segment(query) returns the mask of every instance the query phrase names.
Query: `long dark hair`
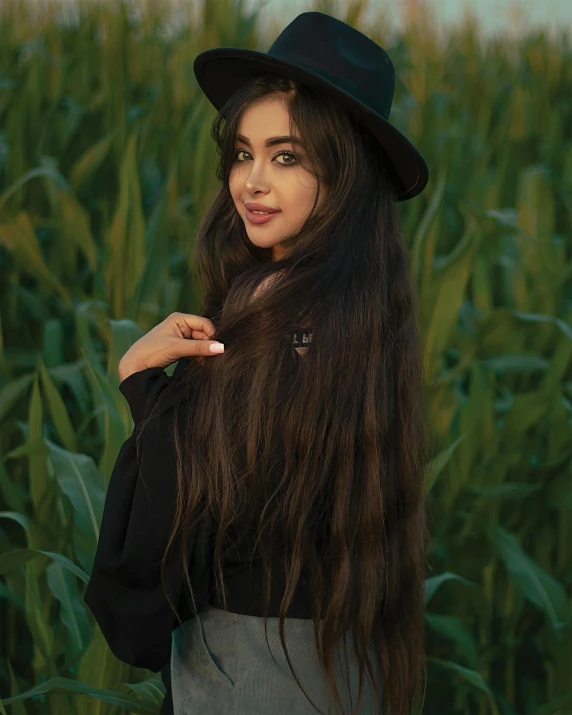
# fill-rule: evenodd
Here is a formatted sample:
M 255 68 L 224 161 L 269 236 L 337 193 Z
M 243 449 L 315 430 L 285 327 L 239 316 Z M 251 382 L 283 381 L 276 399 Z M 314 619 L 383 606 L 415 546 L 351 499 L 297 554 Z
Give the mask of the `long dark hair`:
M 286 78 L 266 74 L 253 78 L 231 97 L 212 125 L 212 138 L 217 142 L 219 191 L 197 230 L 194 258 L 194 285 L 203 291 L 200 314 L 213 320 L 217 339 L 225 344 L 225 354 L 188 363 L 180 377 L 187 397 L 185 434 L 175 427 L 178 496 L 175 520 L 163 562 L 178 537 L 183 539 L 182 565 L 191 595 L 185 543 L 193 518 L 208 511 L 218 524 L 214 548 L 217 588 L 226 603 L 220 558 L 232 523 L 250 523 L 256 530 L 256 544 L 263 563 L 266 625 L 270 598 L 270 558 L 276 543 L 284 545 L 287 580 L 279 618 L 281 644 L 297 684 L 307 694 L 292 668 L 284 637 L 284 620 L 299 578 L 306 578 L 315 600 L 312 606 L 317 652 L 332 696 L 342 709 L 334 672 L 334 652 L 341 638 L 352 627 L 359 666 L 359 692 L 354 714 L 362 703 L 364 664 L 374 685 L 377 701 L 387 715 L 410 715 L 420 694 L 422 674 L 426 676 L 423 595 L 427 538 L 423 478 L 427 444 L 423 371 L 423 349 L 417 322 L 417 298 L 397 211 L 396 180 L 377 141 L 330 97 Z M 313 211 L 297 234 L 289 238 L 287 253 L 273 262 L 271 248 L 259 248 L 250 241 L 229 190 L 229 175 L 235 160 L 235 138 L 241 113 L 255 101 L 282 97 L 290 117 L 291 133 L 301 137 L 309 162 L 307 167 L 328 189 L 324 205 Z M 303 357 L 292 346 L 292 333 L 303 325 L 313 327 L 314 338 Z M 251 300 L 256 287 L 271 274 L 276 280 L 261 296 Z M 375 666 L 367 653 L 377 656 Z

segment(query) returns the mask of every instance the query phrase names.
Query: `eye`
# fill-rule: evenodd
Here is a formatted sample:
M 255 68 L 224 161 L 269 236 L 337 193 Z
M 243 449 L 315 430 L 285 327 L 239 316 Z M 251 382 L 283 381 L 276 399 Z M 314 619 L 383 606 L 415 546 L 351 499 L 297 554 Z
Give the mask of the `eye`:
M 280 162 L 276 162 L 283 166 L 289 166 L 297 163 L 297 156 L 293 152 L 286 150 L 281 150 L 273 157 L 273 161 L 274 160 L 281 156 L 287 155 L 293 159 L 293 161 L 290 160 L 286 163 Z M 244 160 L 240 160 L 239 157 L 240 154 L 248 154 L 250 157 L 250 153 L 247 150 L 237 149 L 234 155 L 234 161 L 242 164 Z
M 286 150 L 281 150 L 283 151 L 278 152 L 275 158 L 279 157 L 277 156 L 282 156 L 287 155 L 290 157 L 292 157 L 293 161 L 289 161 L 285 164 L 283 165 L 290 165 L 294 163 L 296 163 L 297 159 L 296 155 L 291 152 Z

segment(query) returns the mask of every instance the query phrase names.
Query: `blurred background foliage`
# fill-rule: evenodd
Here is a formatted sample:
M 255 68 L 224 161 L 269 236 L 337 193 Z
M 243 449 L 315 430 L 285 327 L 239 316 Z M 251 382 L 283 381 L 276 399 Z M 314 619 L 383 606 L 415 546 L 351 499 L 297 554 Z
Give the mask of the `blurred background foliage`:
M 96 546 L 106 487 L 117 455 L 132 426 L 127 404 L 118 390 L 117 361 L 135 340 L 173 311 L 197 312 L 197 301 L 188 277 L 196 224 L 217 190 L 210 125 L 216 113 L 196 85 L 191 63 L 199 51 L 218 45 L 267 50 L 283 25 L 264 36 L 241 0 L 220 0 L 181 5 L 170 16 L 164 3 L 77 3 L 74 17 L 62 18 L 52 6 L 5 0 L 0 7 L 0 510 L 1 713 L 109 715 L 158 712 L 165 691 L 159 675 L 129 666 L 114 658 L 82 599 Z M 400 36 L 389 38 L 383 21 L 364 23 L 364 2 L 352 2 L 341 12 L 328 1 L 306 7 L 332 14 L 365 32 L 390 52 L 398 77 L 391 120 L 420 150 L 430 167 L 431 181 L 422 195 L 400 206 L 420 295 L 421 322 L 427 345 L 427 377 L 432 427 L 439 442 L 426 473 L 432 537 L 426 595 L 428 681 L 424 711 L 428 715 L 472 714 L 557 715 L 572 713 L 571 587 L 572 583 L 572 55 L 570 40 L 534 34 L 481 41 L 470 21 L 440 42 L 429 11 L 417 1 Z

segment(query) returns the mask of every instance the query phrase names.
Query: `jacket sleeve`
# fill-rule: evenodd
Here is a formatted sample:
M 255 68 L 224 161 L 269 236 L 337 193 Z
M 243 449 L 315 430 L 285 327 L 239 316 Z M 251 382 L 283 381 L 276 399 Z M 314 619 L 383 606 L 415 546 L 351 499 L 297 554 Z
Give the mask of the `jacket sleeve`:
M 169 663 L 171 650 L 171 632 L 180 625 L 165 596 L 167 590 L 182 622 L 196 614 L 184 591 L 184 577 L 180 562 L 181 554 L 180 541 L 169 553 L 165 572 L 166 592 L 162 586 L 160 569 L 175 511 L 176 493 L 176 465 L 172 434 L 173 409 L 161 412 L 144 427 L 139 458 L 136 451 L 135 440 L 139 425 L 171 380 L 161 368 L 148 368 L 126 378 L 119 387 L 128 401 L 134 421 L 133 433 L 122 445 L 111 475 L 106 496 L 96 553 L 84 600 L 94 616 L 112 652 L 121 660 L 132 665 L 157 672 Z M 205 524 L 193 530 L 187 543 L 189 558 L 189 572 L 198 612 L 209 601 L 210 563 L 205 545 L 208 532 Z

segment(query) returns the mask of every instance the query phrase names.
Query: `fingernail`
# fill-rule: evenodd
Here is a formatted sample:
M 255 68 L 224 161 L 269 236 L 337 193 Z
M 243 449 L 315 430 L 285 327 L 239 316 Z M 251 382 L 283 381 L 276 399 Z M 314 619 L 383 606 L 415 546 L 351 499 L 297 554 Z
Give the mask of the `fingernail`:
M 216 343 L 212 343 L 209 347 L 209 351 L 212 353 L 220 353 L 224 352 L 224 344 L 222 343 L 214 342 Z

